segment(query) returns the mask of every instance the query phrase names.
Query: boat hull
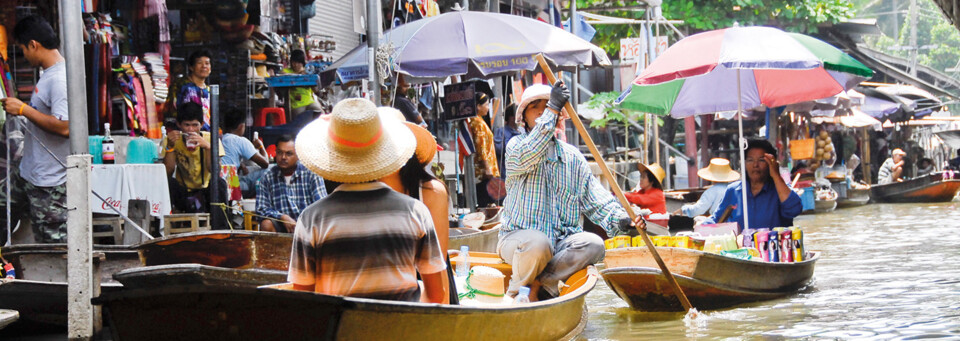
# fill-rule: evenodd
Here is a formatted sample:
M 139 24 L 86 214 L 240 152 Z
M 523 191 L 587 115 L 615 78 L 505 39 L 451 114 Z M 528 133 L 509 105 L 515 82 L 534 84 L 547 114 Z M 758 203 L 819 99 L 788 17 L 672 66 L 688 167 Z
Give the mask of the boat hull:
M 18 322 L 59 326 L 67 326 L 67 244 L 26 244 L 3 248 L 3 256 L 14 265 L 17 271 L 17 279 L 0 279 L 0 309 L 16 310 L 20 313 Z M 95 259 L 94 263 L 99 275 L 99 286 L 96 290 L 104 292 L 113 291 L 122 286 L 110 276 L 115 272 L 139 266 L 139 261 L 136 251 L 124 246 L 95 245 Z
M 690 249 L 657 247 L 658 252 L 666 265 L 677 278 L 683 290 L 693 302 L 696 296 L 702 305 L 693 304 L 699 308 L 712 309 L 730 306 L 745 302 L 762 300 L 787 295 L 797 291 L 807 285 L 813 276 L 815 262 L 819 257 L 818 253 L 808 253 L 809 259 L 793 263 L 776 263 L 741 260 Z M 625 248 L 607 251 L 605 263 L 607 268 L 601 273 L 611 288 L 634 309 L 656 311 L 682 311 L 682 307 L 666 282 L 662 282 L 659 267 L 646 248 Z
M 235 269 L 209 266 L 198 264 L 173 264 L 165 265 L 140 267 L 126 270 L 114 274 L 114 278 L 126 288 L 158 288 L 176 286 L 244 287 L 254 288 L 258 286 L 286 281 L 288 272 L 283 270 L 259 269 Z
M 846 197 L 842 198 L 838 198 L 837 203 L 837 208 L 845 208 L 861 206 L 865 205 L 869 202 L 871 198 L 869 189 L 846 189 Z
M 469 339 L 547 340 L 570 339 L 579 334 L 585 324 L 585 296 L 595 285 L 599 276 L 592 266 L 567 280 L 575 289 L 557 298 L 525 305 L 491 308 L 387 301 L 334 296 L 287 290 L 280 286 L 268 286 L 256 288 L 200 285 L 128 289 L 96 299 L 108 310 L 115 340 L 199 340 L 222 339 L 287 340 L 416 340 Z M 280 326 L 297 326 L 292 329 Z
M 942 173 L 936 173 L 901 182 L 879 185 L 873 185 L 871 188 L 871 196 L 874 201 L 889 203 L 920 203 L 949 202 L 955 197 L 960 189 L 960 180 L 956 179 L 943 179 Z
M 471 252 L 486 252 L 495 253 L 496 251 L 500 229 L 500 225 L 499 224 L 489 229 L 469 234 L 455 235 L 457 236 L 451 235 L 448 240 L 448 249 L 455 250 L 459 250 L 461 246 L 468 245 Z
M 149 241 L 133 246 L 139 253 L 142 265 L 147 266 L 192 263 L 226 268 L 245 269 L 253 268 L 279 270 L 287 271 L 292 245 L 292 235 L 268 232 L 246 231 L 210 231 L 175 235 Z
M 837 206 L 837 200 L 815 200 L 815 210 L 814 208 L 815 213 L 824 213 L 833 211 Z

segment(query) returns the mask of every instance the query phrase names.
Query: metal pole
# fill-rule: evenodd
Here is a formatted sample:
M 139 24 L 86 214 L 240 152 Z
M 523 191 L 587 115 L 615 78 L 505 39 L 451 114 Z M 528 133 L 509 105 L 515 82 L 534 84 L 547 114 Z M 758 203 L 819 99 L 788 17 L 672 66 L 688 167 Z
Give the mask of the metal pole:
M 210 139 L 210 168 L 211 174 L 209 186 L 210 218 L 210 223 L 213 228 L 220 228 L 226 225 L 226 221 L 221 221 L 221 217 L 225 219 L 226 209 L 216 204 L 222 204 L 220 201 L 220 194 L 224 189 L 220 189 L 220 158 L 219 154 L 220 146 L 219 125 L 220 127 L 219 102 L 219 85 L 213 84 L 209 85 L 211 98 Z M 224 214 L 224 216 L 217 214 L 216 210 L 221 210 Z
M 910 39 L 909 39 L 911 47 L 910 54 L 910 74 L 915 77 L 917 76 L 917 65 L 918 51 L 919 47 L 917 41 L 917 23 L 918 19 L 917 6 L 917 0 L 911 0 L 909 9 L 910 21 Z
M 367 35 L 368 57 L 368 74 L 370 97 L 377 106 L 381 106 L 380 83 L 380 77 L 376 62 L 376 52 L 379 45 L 379 0 L 367 0 L 367 7 L 366 11 L 367 17 Z
M 76 1 L 60 0 L 59 5 L 60 34 L 65 61 L 67 84 L 70 150 L 71 154 L 67 159 L 67 178 L 66 187 L 68 215 L 67 219 L 68 265 L 68 339 L 88 340 L 92 338 L 94 333 L 94 311 L 91 301 L 94 292 L 92 252 L 93 248 L 89 199 L 90 173 L 92 158 L 89 154 L 88 140 L 83 43 L 83 29 L 80 3 Z
M 574 70 L 572 73 L 572 80 L 573 86 L 571 87 L 573 91 L 571 99 L 574 107 L 578 106 L 580 102 L 579 97 L 579 65 L 576 65 Z M 577 1 L 575 0 L 570 1 L 570 31 L 573 35 L 577 35 L 579 21 L 577 19 Z M 575 146 L 579 146 L 579 134 L 572 134 L 571 144 Z M 624 146 L 629 150 L 629 144 Z
M 468 11 L 469 9 L 469 0 L 463 0 L 462 3 L 462 10 L 464 11 Z
M 659 20 L 661 16 L 660 9 L 662 8 L 658 6 L 653 8 L 656 16 L 654 25 L 655 33 L 654 45 L 655 47 L 654 52 L 659 53 L 657 50 L 659 37 Z M 654 141 L 659 141 L 659 129 L 658 120 L 655 116 L 652 123 L 653 132 L 654 136 Z M 659 143 L 655 143 L 655 162 L 661 164 L 662 167 L 664 163 L 660 163 L 660 147 Z M 659 57 L 656 54 L 655 57 Z
M 743 230 L 749 228 L 747 197 L 747 188 L 748 184 L 746 176 L 746 167 L 745 152 L 747 145 L 746 141 L 743 136 L 743 128 L 742 121 L 743 113 L 741 99 L 742 101 L 740 71 L 738 68 L 737 73 L 737 83 L 738 109 L 737 113 L 738 117 L 740 161 L 741 182 L 743 218 L 744 222 Z

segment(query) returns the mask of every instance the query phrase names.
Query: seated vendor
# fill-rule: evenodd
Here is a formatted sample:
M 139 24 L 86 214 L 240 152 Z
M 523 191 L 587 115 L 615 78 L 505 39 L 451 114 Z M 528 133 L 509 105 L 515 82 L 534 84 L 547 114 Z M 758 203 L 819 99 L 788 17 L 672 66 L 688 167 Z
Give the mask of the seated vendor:
M 740 174 L 732 170 L 728 160 L 723 158 L 715 158 L 710 161 L 710 166 L 701 169 L 696 173 L 700 178 L 713 183 L 701 195 L 699 199 L 696 203 L 688 204 L 683 205 L 680 210 L 684 215 L 691 218 L 702 215 L 712 215 L 719 207 L 728 186 L 732 182 L 740 179 Z
M 642 209 L 649 209 L 651 214 L 666 214 L 666 202 L 662 187 L 662 181 L 665 176 L 665 171 L 657 164 L 655 163 L 648 166 L 643 164 L 638 164 L 638 168 L 641 174 L 639 183 L 634 191 L 625 193 L 627 200 L 632 204 L 638 206 Z
M 168 132 L 167 139 L 163 141 L 163 151 L 162 157 L 168 176 L 174 176 L 169 182 L 171 201 L 175 210 L 184 213 L 197 213 L 210 212 L 209 201 L 209 186 L 211 179 L 210 163 L 211 157 L 210 132 L 201 132 L 203 121 L 203 109 L 198 103 L 188 102 L 181 105 L 178 109 L 177 124 L 179 129 Z M 226 189 L 226 183 L 221 180 L 220 202 L 224 202 L 226 198 L 226 192 L 221 190 Z M 225 155 L 222 142 L 218 151 L 221 157 Z
M 748 143 L 744 165 L 747 176 L 746 186 L 740 181 L 731 183 L 728 187 L 718 208 L 704 223 L 716 223 L 728 206 L 734 207 L 729 219 L 738 223 L 740 230 L 744 228 L 743 190 L 747 190 L 748 227 L 753 229 L 791 226 L 795 217 L 801 213 L 802 205 L 799 196 L 791 190 L 779 173 L 779 164 L 777 160 L 777 151 L 768 141 L 760 139 L 750 139 Z

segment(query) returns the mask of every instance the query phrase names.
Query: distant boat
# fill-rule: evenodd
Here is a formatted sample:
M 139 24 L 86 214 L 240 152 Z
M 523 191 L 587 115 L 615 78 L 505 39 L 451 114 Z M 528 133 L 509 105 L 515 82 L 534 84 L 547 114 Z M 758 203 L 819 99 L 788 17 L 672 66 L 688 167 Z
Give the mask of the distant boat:
M 778 263 L 742 260 L 696 250 L 681 248 L 657 247 L 657 251 L 694 307 L 698 309 L 718 309 L 742 303 L 777 298 L 797 292 L 808 284 L 813 276 L 814 266 L 819 257 L 818 252 L 807 252 L 808 258 L 801 262 L 789 263 Z M 634 309 L 645 311 L 685 311 L 647 248 L 634 247 L 608 250 L 605 259 L 606 269 L 600 272 L 611 289 Z
M 960 189 L 960 179 L 943 179 L 943 172 L 938 172 L 900 182 L 871 186 L 871 196 L 874 201 L 890 203 L 918 203 L 949 202 L 955 197 Z
M 529 304 L 480 307 L 388 301 L 337 296 L 290 290 L 289 284 L 253 287 L 203 283 L 181 284 L 167 283 L 162 286 L 137 288 L 126 287 L 121 291 L 103 295 L 94 302 L 103 305 L 108 312 L 115 340 L 202 340 L 225 339 L 275 340 L 434 340 L 452 339 L 473 340 L 569 340 L 575 338 L 586 325 L 585 296 L 594 288 L 599 276 L 596 269 L 590 266 L 569 277 L 559 297 Z M 228 279 L 230 270 L 205 267 L 218 271 Z M 196 266 L 197 271 L 205 271 L 203 266 Z M 471 254 L 471 260 L 482 253 Z
M 846 190 L 846 196 L 837 199 L 837 208 L 846 208 L 860 206 L 865 205 L 870 202 L 870 198 L 871 189 L 856 189 L 850 188 Z

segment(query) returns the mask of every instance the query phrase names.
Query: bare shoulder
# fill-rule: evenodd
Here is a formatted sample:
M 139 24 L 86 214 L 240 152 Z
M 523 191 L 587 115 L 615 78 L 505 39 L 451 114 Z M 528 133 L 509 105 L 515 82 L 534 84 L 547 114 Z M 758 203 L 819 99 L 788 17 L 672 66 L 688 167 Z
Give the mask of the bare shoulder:
M 445 201 L 448 193 L 444 184 L 438 180 L 434 179 L 424 183 L 422 185 L 424 199 L 427 200 L 434 198 L 440 198 Z

